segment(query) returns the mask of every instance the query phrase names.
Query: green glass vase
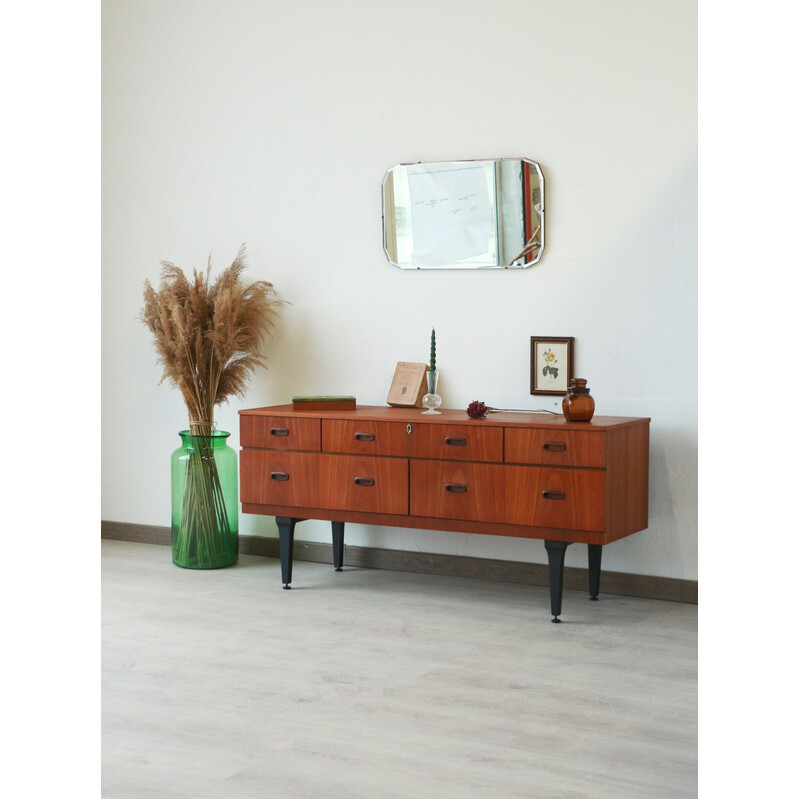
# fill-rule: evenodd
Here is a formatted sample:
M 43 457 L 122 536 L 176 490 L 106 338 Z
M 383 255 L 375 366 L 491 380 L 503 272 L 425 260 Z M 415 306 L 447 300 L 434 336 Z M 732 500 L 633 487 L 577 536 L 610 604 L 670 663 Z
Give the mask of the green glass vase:
M 236 563 L 238 558 L 238 482 L 236 453 L 227 443 L 230 432 L 214 431 L 209 435 L 194 435 L 185 430 L 180 432 L 181 446 L 172 453 L 171 464 L 172 490 L 172 562 L 181 567 L 193 569 L 212 569 L 230 566 Z

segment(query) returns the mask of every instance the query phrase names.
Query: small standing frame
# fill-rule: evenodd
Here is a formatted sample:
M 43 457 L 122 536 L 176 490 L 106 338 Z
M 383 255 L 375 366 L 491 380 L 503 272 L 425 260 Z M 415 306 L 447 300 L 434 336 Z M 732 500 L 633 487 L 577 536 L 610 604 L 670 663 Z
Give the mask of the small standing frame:
M 426 392 L 426 382 L 425 378 L 428 367 L 425 363 L 403 362 L 398 362 L 396 368 L 388 396 L 387 402 L 390 406 L 403 407 L 422 407 L 422 399 Z
M 533 336 L 531 340 L 531 346 L 530 393 L 542 395 L 563 395 L 568 392 L 571 378 L 573 377 L 574 351 L 574 337 L 555 337 Z

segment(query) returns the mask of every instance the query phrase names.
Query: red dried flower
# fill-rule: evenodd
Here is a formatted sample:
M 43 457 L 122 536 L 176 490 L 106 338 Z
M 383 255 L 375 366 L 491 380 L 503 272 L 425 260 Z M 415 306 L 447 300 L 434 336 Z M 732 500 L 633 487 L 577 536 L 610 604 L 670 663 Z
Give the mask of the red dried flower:
M 473 419 L 481 419 L 485 418 L 488 408 L 482 401 L 474 401 L 468 405 L 467 410 L 468 416 Z

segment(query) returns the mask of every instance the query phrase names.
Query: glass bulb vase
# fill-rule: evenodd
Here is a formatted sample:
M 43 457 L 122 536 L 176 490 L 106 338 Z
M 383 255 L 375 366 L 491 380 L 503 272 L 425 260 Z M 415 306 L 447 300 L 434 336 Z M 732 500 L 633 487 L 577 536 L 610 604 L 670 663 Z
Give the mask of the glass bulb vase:
M 194 435 L 187 430 L 180 432 L 181 446 L 173 452 L 171 460 L 172 490 L 172 562 L 181 567 L 193 569 L 212 569 L 230 566 L 236 563 L 238 558 L 238 491 L 237 454 L 227 443 L 230 432 L 212 431 L 210 435 Z
M 421 413 L 428 415 L 442 414 L 437 409 L 442 405 L 442 398 L 437 392 L 439 374 L 439 370 L 429 371 L 427 373 L 428 393 L 423 396 L 422 403 L 426 410 Z

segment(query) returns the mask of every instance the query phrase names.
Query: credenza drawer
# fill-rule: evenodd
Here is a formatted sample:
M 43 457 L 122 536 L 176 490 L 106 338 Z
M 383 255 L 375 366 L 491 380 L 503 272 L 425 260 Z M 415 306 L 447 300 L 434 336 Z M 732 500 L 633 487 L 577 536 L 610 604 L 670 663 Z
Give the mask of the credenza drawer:
M 605 472 L 601 470 L 551 468 L 466 463 L 462 464 L 423 460 L 410 462 L 410 513 L 416 516 L 592 531 L 604 531 Z
M 605 464 L 605 436 L 603 432 L 525 428 L 517 429 L 505 428 L 505 463 L 535 464 L 559 466 L 573 466 L 603 468 Z
M 503 438 L 502 427 L 480 427 L 476 425 L 430 424 L 414 425 L 412 434 L 413 446 L 412 457 L 427 459 L 442 459 L 464 461 L 503 462 Z
M 322 448 L 325 453 L 346 453 L 381 456 L 395 456 L 406 457 L 411 449 L 410 436 L 405 423 L 400 423 L 373 421 L 358 421 L 335 419 L 323 419 L 322 424 Z
M 242 450 L 240 454 L 241 503 L 397 514 L 408 514 L 408 462 L 403 459 L 282 452 L 259 450 Z
M 321 447 L 321 429 L 320 420 L 287 416 L 259 416 L 251 415 L 240 417 L 240 446 L 245 447 L 255 447 L 279 450 L 319 451 Z
M 393 456 L 411 458 L 430 458 L 466 461 L 503 462 L 503 430 L 498 427 L 485 428 L 469 425 L 445 425 L 418 423 L 400 423 L 373 421 L 332 420 L 324 419 L 322 423 L 322 451 L 332 453 L 352 453 L 381 456 Z

